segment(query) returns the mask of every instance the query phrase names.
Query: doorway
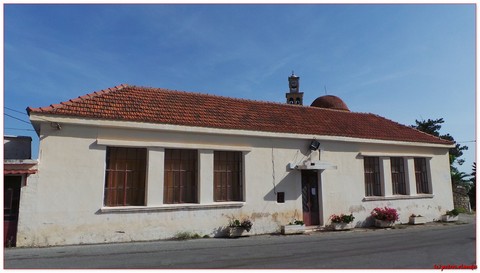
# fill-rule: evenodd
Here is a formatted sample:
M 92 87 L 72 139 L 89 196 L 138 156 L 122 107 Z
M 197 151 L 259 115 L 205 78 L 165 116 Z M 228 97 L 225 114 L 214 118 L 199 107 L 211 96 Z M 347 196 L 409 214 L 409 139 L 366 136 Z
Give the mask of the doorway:
M 4 247 L 10 247 L 16 245 L 17 229 L 19 209 L 20 196 L 20 192 L 22 180 L 22 176 L 4 176 Z
M 320 225 L 320 215 L 319 200 L 318 177 L 318 172 L 314 171 L 306 170 L 302 170 L 301 176 L 302 184 L 302 198 L 303 216 L 303 220 L 306 226 L 313 226 Z

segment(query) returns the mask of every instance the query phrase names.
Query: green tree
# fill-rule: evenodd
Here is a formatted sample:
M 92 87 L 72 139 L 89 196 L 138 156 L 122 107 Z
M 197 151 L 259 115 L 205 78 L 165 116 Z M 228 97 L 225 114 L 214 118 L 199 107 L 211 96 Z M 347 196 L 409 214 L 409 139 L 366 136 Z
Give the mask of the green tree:
M 471 182 L 470 181 L 470 174 L 468 174 L 464 172 L 455 171 L 451 171 L 451 178 L 452 184 L 457 185 L 459 185 L 465 187 L 468 192 L 472 186 Z
M 440 130 L 444 122 L 443 118 L 432 120 L 433 119 L 424 120 L 415 120 L 416 125 L 410 126 L 421 131 L 435 136 L 443 139 L 451 141 L 455 143 L 455 147 L 449 149 L 449 156 L 452 175 L 458 173 L 458 169 L 454 165 L 455 163 L 459 165 L 463 164 L 465 160 L 461 158 L 463 151 L 468 150 L 468 146 L 462 146 L 454 141 L 454 139 L 449 133 L 441 135 Z
M 419 120 L 415 120 L 416 125 L 410 126 L 416 129 L 432 135 L 446 140 L 452 141 L 455 145 L 454 147 L 449 149 L 449 153 L 450 167 L 452 186 L 460 185 L 465 187 L 469 193 L 472 189 L 472 185 L 471 180 L 469 180 L 470 175 L 459 171 L 455 164 L 462 165 L 465 160 L 461 158 L 463 151 L 468 150 L 468 146 L 463 146 L 455 142 L 454 138 L 449 134 L 441 134 L 440 130 L 444 121 L 442 117 L 438 119 Z
M 469 191 L 468 193 L 470 201 L 471 207 L 474 211 L 476 208 L 476 162 L 474 162 L 472 166 L 472 171 L 470 181 L 472 186 L 471 186 Z

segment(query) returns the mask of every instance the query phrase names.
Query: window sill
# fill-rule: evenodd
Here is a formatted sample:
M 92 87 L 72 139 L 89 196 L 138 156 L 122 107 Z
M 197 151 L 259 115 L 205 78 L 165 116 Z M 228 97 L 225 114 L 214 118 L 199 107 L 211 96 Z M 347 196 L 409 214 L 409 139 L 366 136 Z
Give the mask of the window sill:
M 432 194 L 420 194 L 416 195 L 404 195 L 384 196 L 372 196 L 364 197 L 362 201 L 376 201 L 395 200 L 402 200 L 421 199 L 430 199 L 434 197 L 434 195 Z
M 185 210 L 196 210 L 217 208 L 221 209 L 222 208 L 238 208 L 244 206 L 245 202 L 217 202 L 219 203 L 197 204 L 171 204 L 156 206 L 136 206 L 114 207 L 102 207 L 97 213 L 115 213 L 138 212 L 145 212 L 162 211 Z

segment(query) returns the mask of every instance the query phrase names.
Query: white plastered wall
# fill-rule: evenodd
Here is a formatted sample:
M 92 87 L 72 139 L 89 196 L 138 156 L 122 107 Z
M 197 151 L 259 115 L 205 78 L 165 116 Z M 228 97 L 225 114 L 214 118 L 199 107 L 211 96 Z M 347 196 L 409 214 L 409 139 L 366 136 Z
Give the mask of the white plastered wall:
M 22 191 L 17 246 L 37 246 L 151 240 L 170 238 L 183 231 L 212 236 L 219 236 L 232 217 L 240 218 L 249 217 L 254 223 L 251 234 L 278 232 L 280 225 L 302 218 L 301 189 L 301 172 L 287 168 L 290 162 L 301 162 L 309 158 L 308 144 L 310 140 L 304 139 L 210 134 L 206 133 L 160 131 L 63 124 L 60 131 L 46 123 L 42 123 L 41 128 L 39 159 L 37 179 L 32 179 Z M 320 159 L 337 165 L 337 170 L 324 170 L 320 175 L 321 193 L 321 222 L 328 225 L 328 217 L 333 213 L 354 213 L 357 225 L 363 225 L 373 207 L 388 205 L 399 209 L 403 222 L 410 213 L 422 214 L 432 220 L 453 206 L 450 183 L 447 148 L 412 147 L 331 141 L 321 141 Z M 361 153 L 372 153 L 429 156 L 434 195 L 418 199 L 364 201 L 363 162 Z M 148 159 L 146 207 L 104 208 L 103 203 L 106 146 L 148 147 Z M 163 205 L 163 154 L 165 148 L 196 148 L 199 152 L 199 204 L 189 205 Z M 244 153 L 244 202 L 213 203 L 213 150 L 238 150 Z M 276 203 L 276 192 L 285 192 L 285 203 Z
M 411 214 L 421 215 L 432 221 L 439 219 L 440 215 L 453 208 L 453 200 L 449 168 L 448 149 L 441 149 L 435 148 L 379 145 L 352 143 L 324 143 L 324 151 L 322 151 L 322 159 L 337 165 L 337 171 L 324 171 L 321 175 L 323 195 L 324 220 L 327 224 L 330 214 L 354 213 L 356 226 L 363 226 L 371 224 L 369 216 L 374 207 L 391 207 L 397 209 L 400 218 L 399 223 L 406 223 Z M 365 197 L 363 156 L 380 156 L 381 179 L 383 196 L 379 197 Z M 393 195 L 390 168 L 390 157 L 403 157 L 405 162 L 407 191 L 407 195 Z M 430 183 L 432 194 L 417 194 L 413 160 L 415 156 L 427 158 Z

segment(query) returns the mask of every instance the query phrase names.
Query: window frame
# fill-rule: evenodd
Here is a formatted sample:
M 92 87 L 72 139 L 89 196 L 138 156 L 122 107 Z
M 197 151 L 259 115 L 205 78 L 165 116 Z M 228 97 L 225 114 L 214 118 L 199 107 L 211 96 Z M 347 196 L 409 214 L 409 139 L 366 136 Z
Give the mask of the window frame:
M 415 157 L 414 160 L 414 169 L 416 185 L 416 190 L 417 194 L 430 194 L 431 192 L 431 187 L 429 181 L 429 176 L 427 162 L 427 158 L 421 157 Z
M 163 187 L 164 189 L 163 204 L 198 204 L 199 200 L 199 190 L 198 186 L 199 176 L 199 170 L 198 166 L 199 158 L 198 150 L 194 149 L 181 149 L 169 148 L 164 150 L 164 183 Z
M 405 161 L 403 157 L 391 157 L 390 160 L 391 171 L 392 187 L 392 194 L 395 195 L 407 195 L 406 173 L 405 170 Z
M 372 196 L 382 196 L 382 184 L 380 164 L 380 157 L 370 156 L 364 156 L 364 176 L 365 192 L 365 196 L 369 197 Z
M 244 201 L 244 176 L 243 171 L 244 167 L 243 165 L 244 161 L 243 152 L 239 151 L 214 151 L 213 178 L 213 202 L 240 202 Z
M 108 146 L 106 150 L 104 189 L 104 206 L 109 207 L 140 206 L 146 206 L 146 201 L 147 164 L 147 149 L 136 147 L 122 147 Z

